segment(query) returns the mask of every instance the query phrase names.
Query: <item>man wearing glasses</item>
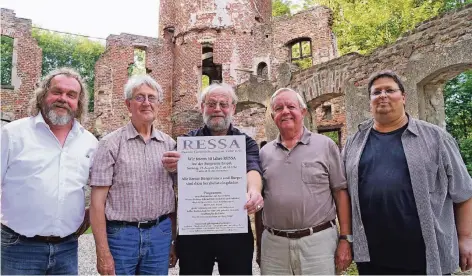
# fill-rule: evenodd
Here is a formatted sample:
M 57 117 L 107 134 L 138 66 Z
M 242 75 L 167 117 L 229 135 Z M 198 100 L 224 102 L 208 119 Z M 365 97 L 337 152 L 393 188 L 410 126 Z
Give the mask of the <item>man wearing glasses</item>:
M 472 181 L 461 158 L 457 145 L 453 137 L 440 127 L 413 118 L 405 112 L 406 93 L 403 84 L 397 75 L 389 71 L 373 74 L 368 84 L 371 111 L 373 118 L 359 125 L 359 131 L 347 140 L 343 153 L 349 190 L 351 195 L 354 257 L 360 274 L 422 275 L 429 274 L 452 274 L 459 265 L 463 271 L 472 268 Z
M 179 261 L 180 275 L 212 275 L 214 262 L 218 261 L 218 270 L 221 275 L 251 275 L 254 244 L 250 221 L 248 217 L 248 233 L 240 234 L 190 235 L 178 236 L 177 243 L 177 249 Z M 258 146 L 254 139 L 234 128 L 231 124 L 237 101 L 236 95 L 232 87 L 227 84 L 213 84 L 198 94 L 198 102 L 201 108 L 204 124 L 202 128 L 191 131 L 187 136 L 212 136 L 235 135 L 245 135 L 246 139 L 247 190 L 247 196 L 248 200 L 245 207 L 250 215 L 263 208 L 263 200 L 261 194 L 262 185 Z M 177 164 L 180 154 L 175 151 L 164 153 L 163 163 L 168 172 L 176 172 Z
M 164 169 L 161 159 L 164 152 L 174 149 L 176 143 L 171 137 L 153 127 L 157 109 L 157 103 L 163 98 L 161 86 L 147 74 L 131 78 L 125 86 L 125 103 L 131 115 L 131 121 L 125 126 L 105 136 L 99 143 L 92 168 L 90 184 L 92 188 L 90 213 L 92 228 L 96 244 L 97 260 L 97 271 L 103 275 L 135 275 L 140 274 L 159 275 L 168 274 L 169 263 L 175 266 L 173 244 L 175 232 L 175 219 L 170 217 L 175 207 L 174 181 L 170 174 Z

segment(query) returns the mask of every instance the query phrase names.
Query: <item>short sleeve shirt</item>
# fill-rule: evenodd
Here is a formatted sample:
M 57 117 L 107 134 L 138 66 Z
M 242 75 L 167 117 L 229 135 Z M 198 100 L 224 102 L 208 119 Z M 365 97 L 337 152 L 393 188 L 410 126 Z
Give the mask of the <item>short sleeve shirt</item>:
M 293 149 L 289 150 L 282 145 L 280 138 L 270 142 L 260 150 L 260 155 L 264 181 L 264 210 L 263 217 L 264 225 L 271 228 L 282 230 L 292 230 L 309 228 L 335 219 L 336 211 L 332 190 L 343 189 L 347 188 L 346 182 L 338 146 L 329 138 L 323 135 L 313 133 L 304 127 L 304 132 L 299 142 Z

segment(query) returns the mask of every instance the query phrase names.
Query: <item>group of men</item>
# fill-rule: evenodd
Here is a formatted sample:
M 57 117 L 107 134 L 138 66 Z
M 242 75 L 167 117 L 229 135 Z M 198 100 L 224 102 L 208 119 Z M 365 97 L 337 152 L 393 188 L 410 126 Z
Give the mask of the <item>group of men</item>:
M 374 74 L 367 85 L 373 118 L 359 125 L 359 130 L 347 140 L 342 152 L 330 138 L 312 132 L 303 125 L 307 104 L 295 90 L 280 88 L 270 98 L 271 116 L 279 131 L 278 137 L 259 149 L 255 140 L 231 125 L 238 99 L 232 87 L 226 84 L 213 84 L 197 94 L 204 123 L 202 128 L 188 132 L 188 136 L 244 135 L 246 140 L 247 200 L 244 207 L 249 215 L 256 213 L 257 258 L 262 274 L 335 274 L 346 269 L 354 258 L 360 274 L 451 274 L 460 266 L 463 271 L 472 268 L 472 180 L 462 160 L 455 140 L 443 129 L 412 117 L 405 112 L 406 92 L 399 77 L 392 72 L 387 71 Z M 78 238 L 91 224 L 96 246 L 98 273 L 103 274 L 164 274 L 179 261 L 180 274 L 211 275 L 216 261 L 220 274 L 251 275 L 254 243 L 249 217 L 247 234 L 178 235 L 175 192 L 179 155 L 173 138 L 152 126 L 164 93 L 158 83 L 147 75 L 131 77 L 124 88 L 125 104 L 132 117 L 126 125 L 98 140 L 81 125 L 87 113 L 88 94 L 84 83 L 75 71 L 63 68 L 52 72 L 40 82 L 31 103 L 31 117 L 20 119 L 3 127 L 1 139 L 1 223 L 1 274 L 78 274 Z M 90 208 L 85 204 L 85 185 L 92 186 Z

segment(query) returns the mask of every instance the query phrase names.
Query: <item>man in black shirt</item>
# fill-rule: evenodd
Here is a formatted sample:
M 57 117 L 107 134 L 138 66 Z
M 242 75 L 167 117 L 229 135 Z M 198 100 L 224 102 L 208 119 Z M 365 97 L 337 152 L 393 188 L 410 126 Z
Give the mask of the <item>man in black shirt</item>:
M 177 252 L 179 260 L 180 274 L 185 275 L 212 275 L 214 262 L 218 261 L 218 270 L 221 275 L 251 275 L 254 246 L 254 241 L 250 222 L 248 216 L 248 233 L 238 234 L 188 235 L 177 237 Z M 232 126 L 231 121 L 236 108 L 237 98 L 232 87 L 227 84 L 212 84 L 200 93 L 198 99 L 205 125 L 201 128 L 189 132 L 187 136 L 212 136 L 235 135 L 244 135 L 246 139 L 247 194 L 248 200 L 245 207 L 250 215 L 263 208 L 261 170 L 259 160 L 259 149 L 255 140 Z M 178 161 L 181 155 L 175 151 L 164 153 L 163 163 L 165 168 L 170 172 L 176 172 Z
M 472 268 L 472 180 L 466 169 L 455 141 L 444 129 L 409 116 L 405 111 L 406 93 L 402 83 L 397 75 L 389 70 L 375 74 L 369 81 L 368 88 L 372 118 L 359 125 L 359 130 L 353 136 L 349 137 L 343 150 L 343 157 L 352 207 L 352 218 L 354 259 L 357 264 L 359 273 L 379 275 L 449 274 L 454 272 L 460 264 L 463 271 Z

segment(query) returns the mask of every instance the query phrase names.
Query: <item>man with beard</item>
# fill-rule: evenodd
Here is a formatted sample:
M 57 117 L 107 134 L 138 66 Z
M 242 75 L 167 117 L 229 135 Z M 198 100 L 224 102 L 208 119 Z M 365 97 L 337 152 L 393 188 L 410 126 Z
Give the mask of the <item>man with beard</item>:
M 91 162 L 98 140 L 79 123 L 84 120 L 88 110 L 88 93 L 78 73 L 70 69 L 62 68 L 47 75 L 40 83 L 31 102 L 31 117 L 20 119 L 10 123 L 2 128 L 1 145 L 1 171 L 2 189 L 1 202 L 2 206 L 1 245 L 1 275 L 24 274 L 78 274 L 78 238 L 88 227 L 88 215 L 85 209 L 85 199 L 84 188 L 87 183 Z
M 175 220 L 173 214 L 175 206 L 174 183 L 170 173 L 164 169 L 161 159 L 164 152 L 174 149 L 176 143 L 171 137 L 155 128 L 153 124 L 156 118 L 158 107 L 163 98 L 163 93 L 159 84 L 148 75 L 139 75 L 130 78 L 125 86 L 124 93 L 126 106 L 131 115 L 131 119 L 126 125 L 103 137 L 98 146 L 91 172 L 90 186 L 92 186 L 90 218 L 96 245 L 98 272 L 103 275 L 168 275 L 169 262 L 175 266 L 174 250 Z
M 398 76 L 389 70 L 372 75 L 368 83 L 368 92 L 373 118 L 360 124 L 357 131 L 346 143 L 343 154 L 349 189 L 352 201 L 353 241 L 354 257 L 361 275 L 381 274 L 386 275 L 419 275 L 432 274 L 437 275 L 453 273 L 460 264 L 463 271 L 472 268 L 472 180 L 461 157 L 458 147 L 453 137 L 440 127 L 414 118 L 405 112 L 406 92 L 403 84 Z
M 218 263 L 218 270 L 221 275 L 251 275 L 254 244 L 250 221 L 248 217 L 248 233 L 240 234 L 189 235 L 177 237 L 177 250 L 181 275 L 212 275 L 215 259 Z M 189 132 L 187 136 L 209 136 L 244 135 L 246 139 L 247 194 L 248 201 L 245 206 L 249 215 L 259 210 L 263 207 L 263 200 L 261 194 L 262 185 L 258 146 L 254 139 L 243 133 L 231 125 L 237 102 L 237 97 L 232 87 L 227 84 L 213 84 L 198 94 L 198 101 L 205 125 L 201 128 Z M 180 155 L 177 151 L 164 153 L 163 164 L 168 171 L 176 173 L 178 162 Z

